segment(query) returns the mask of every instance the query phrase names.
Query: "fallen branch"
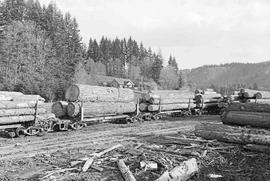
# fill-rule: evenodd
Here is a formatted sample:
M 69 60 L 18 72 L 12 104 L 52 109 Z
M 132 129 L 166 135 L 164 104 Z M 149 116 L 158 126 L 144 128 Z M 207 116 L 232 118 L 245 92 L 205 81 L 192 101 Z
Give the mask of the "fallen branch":
M 123 146 L 122 144 L 118 144 L 116 145 L 111 147 L 103 151 L 98 153 L 93 153 L 92 155 L 94 156 L 90 158 L 86 160 L 86 161 L 82 169 L 82 172 L 86 172 L 91 165 L 92 165 L 95 160 L 96 159 L 109 152 L 113 150 Z
M 62 169 L 54 171 L 51 172 L 40 179 L 41 180 L 46 178 L 54 174 L 58 173 L 67 172 L 65 171 L 79 170 L 76 168 L 65 168 L 67 169 Z
M 125 181 L 136 181 L 136 180 L 132 173 L 129 169 L 125 164 L 123 160 L 124 159 L 119 159 L 121 160 L 118 160 L 117 164 L 121 173 L 123 178 L 124 178 Z

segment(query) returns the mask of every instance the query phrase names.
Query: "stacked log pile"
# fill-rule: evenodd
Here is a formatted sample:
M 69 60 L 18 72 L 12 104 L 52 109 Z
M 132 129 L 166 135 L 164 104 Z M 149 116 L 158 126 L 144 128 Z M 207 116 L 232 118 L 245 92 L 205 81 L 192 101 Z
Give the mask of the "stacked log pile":
M 249 103 L 233 103 L 228 106 L 225 110 L 221 116 L 222 123 L 216 124 L 209 124 L 209 123 L 197 125 L 195 129 L 195 134 L 202 137 L 206 139 L 213 139 L 221 141 L 241 144 L 246 145 L 246 148 L 259 151 L 265 150 L 269 150 L 270 142 L 270 130 L 266 130 L 270 128 L 270 104 L 263 104 L 253 103 L 247 102 Z
M 50 113 L 47 113 L 45 109 L 41 106 L 44 104 L 45 99 L 38 95 L 25 95 L 19 92 L 0 91 L 0 126 L 3 125 L 8 125 L 20 123 L 25 123 L 34 122 L 35 120 L 39 121 L 43 121 L 50 118 L 54 118 L 54 115 Z
M 91 118 L 101 116 L 108 116 L 133 113 L 136 111 L 136 101 L 135 96 L 133 90 L 125 88 L 104 87 L 79 84 L 74 84 L 69 87 L 66 91 L 65 97 L 68 103 L 64 102 L 58 103 L 58 105 L 54 105 L 55 109 L 53 109 L 57 114 L 62 116 L 66 114 L 70 117 L 79 117 L 83 115 L 84 118 Z M 55 110 L 58 109 L 58 111 Z
M 250 102 L 270 104 L 270 92 L 265 91 L 261 91 L 248 89 L 243 89 L 243 88 L 238 91 L 235 91 L 233 95 L 230 97 L 232 97 L 232 101 L 237 102 L 243 103 Z
M 192 99 L 193 99 L 194 94 L 188 90 L 156 90 L 158 91 L 154 91 L 144 94 L 141 99 L 139 109 L 140 107 L 140 111 L 145 112 L 159 112 L 168 111 L 179 110 L 183 109 L 184 110 L 192 108 L 196 107 L 195 106 Z

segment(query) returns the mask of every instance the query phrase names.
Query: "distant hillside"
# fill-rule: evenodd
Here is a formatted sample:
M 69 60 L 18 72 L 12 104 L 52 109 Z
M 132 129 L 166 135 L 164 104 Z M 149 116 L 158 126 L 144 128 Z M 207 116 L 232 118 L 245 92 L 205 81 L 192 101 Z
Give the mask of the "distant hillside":
M 204 66 L 193 69 L 190 70 L 187 75 L 187 79 L 188 83 L 198 88 L 204 88 L 209 87 L 212 85 L 220 87 L 235 87 L 239 86 L 248 88 L 252 88 L 256 84 L 260 90 L 270 90 L 270 61 L 266 62 L 258 63 L 233 63 L 221 65 L 216 65 Z

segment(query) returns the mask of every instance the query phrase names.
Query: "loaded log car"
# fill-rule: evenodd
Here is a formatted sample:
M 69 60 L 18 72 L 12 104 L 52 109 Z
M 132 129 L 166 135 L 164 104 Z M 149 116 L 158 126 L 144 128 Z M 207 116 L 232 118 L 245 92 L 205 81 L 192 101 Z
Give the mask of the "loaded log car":
M 168 90 L 139 93 L 127 88 L 104 87 L 78 84 L 73 84 L 66 91 L 65 97 L 66 101 L 55 102 L 51 107 L 50 111 L 44 109 L 44 99 L 36 95 L 29 96 L 31 95 L 24 96 L 22 93 L 18 93 L 20 98 L 14 99 L 15 96 L 11 96 L 6 92 L 4 97 L 0 95 L 1 100 L 0 101 L 0 130 L 6 132 L 12 137 L 24 135 L 36 135 L 41 133 L 44 131 L 53 131 L 60 130 L 64 131 L 69 128 L 74 129 L 79 129 L 90 123 L 105 122 L 115 120 L 123 120 L 131 122 L 157 119 L 164 115 L 170 114 L 185 115 L 190 115 L 195 106 L 192 98 L 194 95 L 186 90 L 176 91 L 170 91 Z M 146 103 L 146 110 L 142 109 L 142 103 Z M 25 100 L 21 98 L 25 96 Z M 6 95 L 7 99 L 4 98 Z M 13 94 L 17 93 L 9 93 Z
M 51 120 L 55 118 L 54 114 L 47 112 L 42 106 L 44 103 L 44 99 L 37 95 L 25 95 L 19 92 L 11 92 L 1 91 L 0 94 L 1 99 L 0 102 L 0 131 L 7 133 L 12 137 L 19 136 L 23 134 L 28 135 L 34 135 L 39 133 L 43 130 L 40 125 L 45 128 L 45 120 Z

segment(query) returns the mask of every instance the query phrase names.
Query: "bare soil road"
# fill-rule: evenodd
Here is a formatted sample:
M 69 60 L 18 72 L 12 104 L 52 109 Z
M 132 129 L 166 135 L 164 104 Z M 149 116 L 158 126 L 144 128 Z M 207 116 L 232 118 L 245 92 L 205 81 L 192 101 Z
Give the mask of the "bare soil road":
M 108 123 L 91 125 L 80 130 L 74 131 L 60 132 L 48 133 L 41 137 L 27 137 L 11 139 L 9 138 L 0 137 L 0 180 L 29 180 L 32 176 L 41 172 L 53 166 L 55 162 L 59 162 L 55 165 L 61 166 L 63 160 L 67 160 L 72 157 L 73 159 L 83 157 L 95 152 L 109 147 L 118 143 L 125 145 L 139 142 L 136 137 L 136 135 L 143 135 L 169 133 L 175 133 L 185 131 L 191 131 L 199 121 L 197 117 L 192 118 L 180 118 L 168 120 L 163 120 L 139 123 L 125 124 L 116 124 Z M 45 164 L 38 161 L 44 162 L 43 157 L 48 157 L 50 160 L 53 156 L 51 155 L 59 155 L 56 160 L 51 160 Z M 219 117 L 203 117 L 205 118 L 199 120 L 219 120 Z
M 23 180 L 34 181 L 38 180 L 47 181 L 56 181 L 60 180 L 67 181 L 85 181 L 100 180 L 104 181 L 115 180 L 123 180 L 116 163 L 117 158 L 126 159 L 127 164 L 138 180 L 154 180 L 160 176 L 163 172 L 176 166 L 186 159 L 194 157 L 194 153 L 188 157 L 178 154 L 165 153 L 148 150 L 149 146 L 155 148 L 155 144 L 145 140 L 147 136 L 151 138 L 160 135 L 183 135 L 192 136 L 195 125 L 201 122 L 220 122 L 219 116 L 202 116 L 200 117 L 174 118 L 167 118 L 163 120 L 128 124 L 115 124 L 109 123 L 90 125 L 80 130 L 74 131 L 58 132 L 48 133 L 41 137 L 36 136 L 11 139 L 10 138 L 0 137 L 0 181 L 10 181 Z M 223 150 L 216 151 L 207 144 L 195 145 L 195 154 L 200 166 L 200 172 L 190 180 L 196 181 L 203 180 L 270 180 L 270 156 L 263 154 L 247 152 L 241 149 L 241 145 L 237 145 L 222 143 L 217 143 L 219 148 L 227 148 Z M 85 162 L 82 162 L 75 166 L 71 164 L 86 158 L 92 157 L 94 152 L 99 152 L 121 142 L 123 147 L 113 151 L 95 161 L 93 166 L 86 172 L 79 171 Z M 140 167 L 140 161 L 149 159 L 156 160 L 157 163 L 163 162 L 157 171 L 143 171 Z M 180 151 L 186 146 L 174 144 L 167 146 L 161 148 Z M 209 174 L 216 174 L 223 177 L 214 179 L 209 177 Z M 201 157 L 206 150 L 208 150 L 206 157 Z M 76 168 L 70 172 L 64 170 Z

